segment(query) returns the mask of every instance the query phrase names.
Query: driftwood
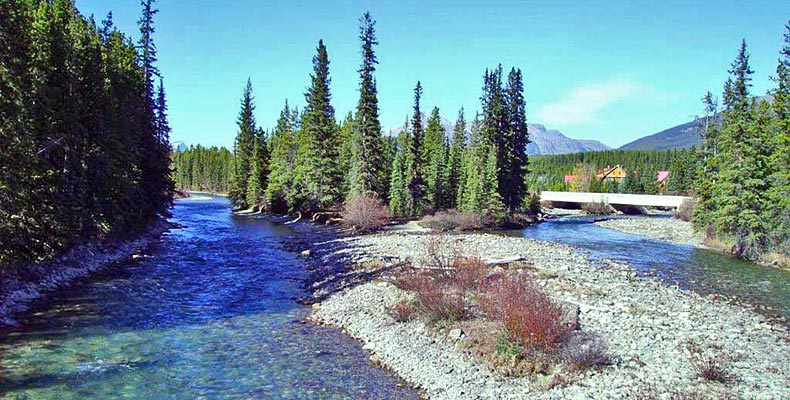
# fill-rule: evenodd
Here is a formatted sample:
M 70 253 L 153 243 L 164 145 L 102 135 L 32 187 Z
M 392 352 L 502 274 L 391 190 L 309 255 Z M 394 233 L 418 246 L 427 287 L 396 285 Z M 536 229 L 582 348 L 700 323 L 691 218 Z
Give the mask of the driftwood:
M 287 225 L 295 223 L 301 220 L 302 216 L 301 212 L 297 212 L 297 218 L 291 221 L 285 222 L 284 225 Z
M 343 222 L 343 218 L 329 218 L 331 219 L 327 219 L 325 223 L 327 225 L 335 224 L 339 224 Z
M 502 265 L 513 263 L 515 262 L 524 261 L 524 257 L 522 256 L 510 256 L 512 257 L 508 257 L 497 259 L 486 260 L 485 263 L 487 266 L 491 266 Z
M 330 212 L 318 212 L 312 215 L 311 220 L 313 222 L 323 222 L 331 220 L 340 217 L 340 213 L 336 212 L 328 211 Z

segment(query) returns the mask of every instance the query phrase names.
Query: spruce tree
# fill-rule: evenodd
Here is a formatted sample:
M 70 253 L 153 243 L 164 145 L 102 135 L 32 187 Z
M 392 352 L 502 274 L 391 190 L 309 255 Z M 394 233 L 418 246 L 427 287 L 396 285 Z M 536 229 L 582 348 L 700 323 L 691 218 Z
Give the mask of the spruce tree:
M 295 189 L 302 191 L 302 198 L 308 211 L 330 208 L 343 199 L 340 190 L 342 181 L 342 172 L 339 168 L 340 144 L 338 140 L 338 130 L 335 119 L 335 111 L 331 104 L 328 50 L 320 39 L 313 61 L 313 72 L 310 86 L 305 94 L 306 105 L 302 122 L 302 138 L 299 145 Z
M 377 62 L 374 48 L 378 43 L 375 34 L 375 22 L 368 11 L 360 19 L 360 37 L 363 60 L 360 70 L 360 95 L 355 118 L 355 127 L 357 132 L 354 136 L 353 153 L 350 174 L 351 183 L 349 197 L 358 194 L 375 195 L 381 198 L 386 198 L 386 180 L 383 154 L 384 146 L 379 119 L 378 103 L 376 82 L 374 75 Z
M 253 150 L 251 162 L 251 168 L 246 187 L 246 201 L 249 207 L 258 208 L 264 203 L 264 195 L 268 184 L 269 166 L 269 151 L 265 136 L 265 132 L 261 129 L 255 136 L 253 140 Z
M 423 172 L 426 184 L 425 198 L 428 209 L 436 211 L 446 208 L 446 190 L 445 186 L 446 182 L 442 178 L 445 172 L 445 168 L 447 153 L 447 145 L 445 129 L 441 124 L 441 119 L 438 107 L 434 107 L 428 119 L 425 134 L 425 140 L 422 152 L 422 156 L 425 161 Z
M 389 210 L 393 216 L 409 216 L 413 214 L 412 197 L 409 190 L 411 155 L 411 148 L 408 120 L 397 137 L 396 148 L 391 170 Z
M 235 165 L 229 193 L 229 197 L 235 209 L 244 209 L 252 205 L 247 203 L 247 183 L 249 179 L 251 167 L 251 161 L 253 154 L 254 140 L 257 129 L 254 116 L 254 108 L 255 110 L 251 81 L 248 79 L 242 96 L 241 107 L 237 123 L 239 128 L 235 141 L 234 152 L 234 157 Z
M 770 178 L 771 187 L 768 194 L 770 207 L 767 211 L 771 214 L 767 218 L 776 223 L 772 237 L 772 247 L 786 256 L 790 256 L 790 23 L 787 23 L 784 35 L 784 42 L 776 70 L 776 77 L 777 87 L 773 92 L 773 109 L 776 116 L 776 127 L 775 150 L 771 161 L 773 173 Z
M 283 213 L 288 211 L 289 201 L 293 196 L 291 185 L 293 181 L 293 172 L 295 168 L 296 150 L 296 139 L 295 135 L 298 111 L 290 109 L 287 100 L 279 116 L 277 124 L 270 138 L 269 147 L 271 156 L 270 160 L 271 170 L 266 190 L 266 200 L 268 208 L 274 212 Z
M 506 99 L 509 119 L 508 124 L 510 129 L 508 155 L 510 159 L 507 163 L 509 170 L 505 171 L 507 183 L 506 196 L 504 200 L 506 206 L 512 213 L 522 206 L 527 195 L 526 178 L 528 166 L 527 145 L 530 143 L 526 118 L 526 110 L 521 69 L 512 68 L 508 76 L 508 83 L 506 91 Z
M 409 214 L 422 214 L 425 210 L 427 206 L 425 196 L 426 196 L 425 165 L 425 154 L 424 150 L 425 136 L 422 118 L 421 103 L 420 105 L 423 90 L 420 82 L 418 81 L 414 89 L 414 102 L 412 119 L 409 151 L 410 151 L 409 163 L 407 171 L 409 175 L 408 189 L 411 197 L 410 203 L 413 208 Z
M 460 108 L 453 131 L 452 141 L 450 145 L 447 169 L 448 173 L 447 178 L 448 208 L 454 208 L 458 207 L 458 192 L 464 179 L 462 166 L 464 153 L 466 148 L 466 123 L 463 108 Z

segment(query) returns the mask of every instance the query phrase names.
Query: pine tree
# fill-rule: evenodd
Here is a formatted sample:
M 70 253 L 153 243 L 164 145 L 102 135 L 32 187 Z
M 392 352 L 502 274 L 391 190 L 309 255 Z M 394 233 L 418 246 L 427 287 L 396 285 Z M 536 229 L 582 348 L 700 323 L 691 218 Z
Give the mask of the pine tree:
M 485 165 L 483 187 L 485 210 L 485 215 L 496 223 L 502 222 L 505 217 L 505 206 L 499 192 L 498 186 L 500 173 L 497 165 L 498 159 L 496 147 L 488 146 L 488 154 L 486 158 Z
M 409 178 L 408 188 L 411 198 L 410 204 L 414 207 L 409 213 L 418 215 L 424 213 L 427 205 L 426 200 L 425 162 L 425 136 L 422 118 L 421 103 L 420 105 L 423 90 L 420 82 L 418 81 L 414 90 L 414 102 L 412 119 L 411 124 L 412 130 L 409 138 L 410 142 L 410 151 L 409 164 L 407 170 Z
M 508 155 L 511 161 L 507 162 L 509 170 L 505 171 L 508 189 L 504 191 L 507 195 L 504 200 L 506 206 L 511 213 L 522 207 L 527 195 L 526 178 L 529 162 L 526 149 L 528 144 L 530 143 L 526 118 L 526 110 L 521 69 L 512 68 L 508 76 L 508 83 L 506 93 L 506 98 L 509 120 L 509 127 L 511 131 L 509 135 L 510 145 L 508 149 Z
M 434 107 L 427 121 L 424 145 L 422 151 L 422 157 L 424 161 L 423 175 L 426 183 L 425 199 L 428 209 L 434 211 L 440 210 L 446 208 L 446 198 L 445 194 L 447 190 L 445 187 L 446 182 L 442 178 L 445 172 L 445 168 L 447 153 L 447 146 L 446 133 L 444 128 L 441 124 L 441 119 L 438 107 Z
M 375 55 L 374 46 L 378 44 L 375 34 L 375 22 L 368 11 L 360 19 L 360 38 L 363 57 L 363 61 L 359 70 L 360 76 L 360 95 L 355 118 L 355 127 L 357 132 L 354 136 L 353 154 L 350 173 L 351 181 L 349 197 L 356 194 L 372 194 L 382 198 L 387 198 L 383 152 L 384 146 L 379 119 L 378 103 L 376 82 L 374 77 L 375 67 L 378 62 Z
M 399 216 L 409 216 L 413 214 L 412 197 L 409 188 L 409 183 L 411 179 L 410 169 L 411 159 L 411 142 L 409 132 L 408 120 L 402 131 L 398 134 L 397 139 L 396 150 L 391 170 L 389 209 L 392 215 Z
M 257 128 L 254 116 L 254 109 L 255 109 L 251 82 L 248 78 L 243 94 L 240 111 L 237 123 L 239 128 L 235 141 L 234 152 L 234 157 L 235 165 L 229 193 L 229 198 L 236 209 L 244 209 L 252 205 L 247 203 L 247 183 L 249 179 L 251 167 L 251 160 L 253 155 L 254 139 Z
M 274 212 L 284 213 L 288 211 L 289 201 L 293 196 L 291 185 L 293 181 L 293 172 L 295 168 L 296 152 L 296 141 L 295 132 L 297 125 L 298 111 L 290 109 L 287 100 L 280 114 L 278 121 L 269 143 L 271 158 L 270 162 L 271 170 L 266 190 L 266 200 L 269 209 Z
M 299 144 L 296 179 L 300 181 L 295 185 L 295 189 L 303 191 L 302 196 L 306 211 L 314 211 L 318 209 L 326 209 L 336 205 L 343 199 L 340 191 L 342 179 L 342 172 L 339 168 L 340 143 L 338 141 L 338 130 L 335 119 L 335 111 L 331 104 L 328 50 L 321 39 L 317 48 L 317 52 L 313 59 L 313 73 L 311 77 L 311 85 L 305 94 L 306 106 L 302 123 L 302 139 Z
M 447 180 L 447 188 L 449 200 L 448 207 L 453 208 L 458 207 L 458 195 L 461 184 L 464 180 L 462 167 L 464 154 L 466 147 L 466 124 L 463 107 L 459 111 L 453 131 L 452 141 L 450 145 L 448 164 L 447 169 L 448 173 Z
M 776 70 L 776 77 L 777 87 L 773 92 L 774 101 L 772 105 L 776 118 L 776 126 L 777 134 L 775 140 L 775 150 L 771 161 L 773 173 L 770 177 L 771 188 L 768 193 L 769 203 L 771 207 L 767 210 L 770 214 L 766 219 L 777 222 L 772 237 L 773 247 L 786 256 L 790 256 L 790 23 L 787 23 L 784 35 L 784 44 L 780 52 L 780 57 Z
M 255 136 L 253 140 L 253 156 L 250 162 L 251 168 L 246 187 L 246 202 L 250 207 L 257 208 L 263 204 L 264 194 L 268 184 L 269 168 L 269 153 L 264 131 L 261 129 Z

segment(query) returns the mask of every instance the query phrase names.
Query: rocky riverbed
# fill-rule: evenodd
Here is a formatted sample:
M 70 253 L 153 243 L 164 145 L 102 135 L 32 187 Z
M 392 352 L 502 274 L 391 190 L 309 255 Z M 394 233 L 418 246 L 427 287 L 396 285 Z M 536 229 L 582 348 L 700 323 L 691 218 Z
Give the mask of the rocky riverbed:
M 171 226 L 163 220 L 154 224 L 143 234 L 126 241 L 102 243 L 91 243 L 79 246 L 54 259 L 43 263 L 24 266 L 15 271 L 0 271 L 0 327 L 18 325 L 14 317 L 29 310 L 34 302 L 55 291 L 69 286 L 78 280 L 89 276 L 130 258 L 142 256 L 138 253 L 154 242 Z
M 486 234 L 441 235 L 387 233 L 333 240 L 315 245 L 314 262 L 336 263 L 340 261 L 356 266 L 348 274 L 372 277 L 381 276 L 381 268 L 407 260 L 417 265 L 424 263 L 430 242 L 447 252 L 479 257 L 489 261 L 522 259 L 534 273 L 543 289 L 553 298 L 578 306 L 580 329 L 605 339 L 615 362 L 599 371 L 594 370 L 574 374 L 559 365 L 551 374 L 517 378 L 502 377 L 469 351 L 464 342 L 467 335 L 459 325 L 436 329 L 419 321 L 397 322 L 385 311 L 407 294 L 383 279 L 348 286 L 317 304 L 311 319 L 319 323 L 337 326 L 362 341 L 374 360 L 391 369 L 431 398 L 447 399 L 508 398 L 569 399 L 574 398 L 670 398 L 677 391 L 700 394 L 704 399 L 721 397 L 774 399 L 785 398 L 790 382 L 790 335 L 784 326 L 768 324 L 763 316 L 739 307 L 662 284 L 657 280 L 640 278 L 630 266 L 609 261 L 594 264 L 580 251 L 560 244 Z M 697 376 L 689 348 L 690 342 L 716 361 L 733 378 L 726 383 L 709 382 Z
M 704 238 L 702 234 L 695 231 L 691 223 L 673 218 L 639 217 L 626 217 L 596 222 L 596 225 L 606 228 L 632 234 L 639 235 L 655 240 L 668 242 L 676 244 L 699 247 L 703 246 Z

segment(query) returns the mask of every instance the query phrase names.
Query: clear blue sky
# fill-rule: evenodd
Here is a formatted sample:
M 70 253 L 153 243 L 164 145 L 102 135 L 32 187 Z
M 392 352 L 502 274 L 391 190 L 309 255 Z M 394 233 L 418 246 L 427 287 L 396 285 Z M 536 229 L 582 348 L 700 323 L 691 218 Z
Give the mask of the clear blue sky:
M 252 79 L 256 97 L 258 122 L 267 129 L 273 126 L 285 100 L 301 106 L 317 41 L 323 38 L 329 50 L 333 100 L 339 119 L 355 107 L 358 91 L 359 50 L 357 18 L 368 9 L 377 21 L 379 67 L 377 74 L 382 125 L 385 129 L 401 124 L 411 110 L 413 85 L 420 79 L 424 88 L 424 108 L 439 107 L 445 119 L 454 120 L 460 106 L 464 106 L 470 120 L 478 107 L 484 68 L 517 66 L 523 69 L 529 122 L 542 123 L 575 138 L 598 139 L 611 146 L 619 146 L 637 138 L 686 121 L 702 110 L 700 99 L 707 89 L 718 95 L 742 37 L 747 40 L 755 73 L 754 92 L 760 95 L 770 88 L 784 29 L 790 14 L 790 1 L 530 1 L 361 1 L 159 0 L 155 39 L 169 99 L 173 141 L 209 145 L 232 145 L 242 88 L 248 76 Z M 139 0 L 77 0 L 78 8 L 86 15 L 95 14 L 99 21 L 111 9 L 120 28 L 137 36 Z

